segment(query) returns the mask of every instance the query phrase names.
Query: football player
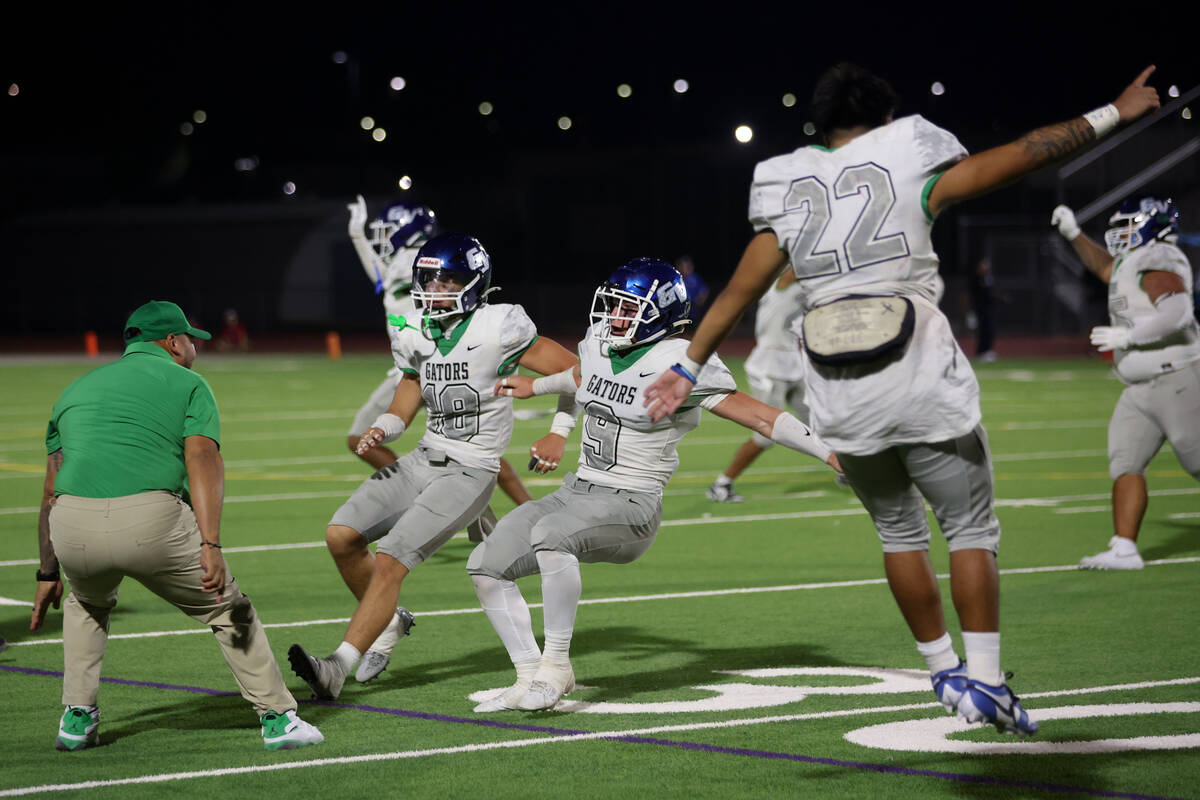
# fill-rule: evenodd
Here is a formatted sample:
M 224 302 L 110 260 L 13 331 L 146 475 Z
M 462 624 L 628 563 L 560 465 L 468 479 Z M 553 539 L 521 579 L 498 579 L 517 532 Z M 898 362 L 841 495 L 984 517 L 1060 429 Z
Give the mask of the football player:
M 1145 470 L 1164 442 L 1169 441 L 1182 467 L 1200 480 L 1200 334 L 1192 302 L 1193 271 L 1185 255 L 1175 244 L 1179 213 L 1173 201 L 1149 196 L 1125 200 L 1112 216 L 1105 237 L 1106 249 L 1082 233 L 1071 208 L 1060 205 L 1053 210 L 1051 221 L 1072 246 L 1086 267 L 1109 287 L 1108 304 L 1111 325 L 1094 327 L 1089 339 L 1102 352 L 1113 352 L 1114 372 L 1125 385 L 1107 429 L 1114 533 L 1106 551 L 1081 559 L 1082 569 L 1141 569 L 1145 566 L 1136 544 L 1141 522 L 1149 502 Z
M 804 401 L 803 369 L 796 335 L 792 330 L 793 323 L 801 316 L 800 287 L 793 272 L 785 272 L 758 302 L 755 321 L 755 345 L 745 363 L 745 369 L 752 396 L 776 408 L 791 408 L 802 422 L 808 423 L 809 413 Z M 713 502 L 742 503 L 746 499 L 734 491 L 733 481 L 775 442 L 755 432 L 738 449 L 729 465 L 707 490 L 705 495 Z
M 1008 687 L 1000 667 L 998 549 L 1000 527 L 994 514 L 993 472 L 980 413 L 977 379 L 936 302 L 938 262 L 930 237 L 933 220 L 952 205 L 997 188 L 1076 150 L 1160 105 L 1156 90 L 1145 85 L 1154 67 L 1146 68 L 1114 102 L 1068 121 L 1035 130 L 1016 141 L 970 156 L 953 135 L 917 115 L 894 118 L 900 100 L 888 82 L 855 64 L 837 64 L 818 79 L 810 109 L 821 142 L 757 164 L 748 207 L 755 233 L 726 288 L 711 306 L 682 360 L 645 392 L 654 420 L 672 412 L 690 395 L 697 371 L 746 311 L 790 264 L 802 287 L 806 399 L 814 427 L 838 453 L 848 481 L 872 517 L 882 542 L 888 584 L 930 669 L 933 688 L 946 709 L 971 722 L 990 722 L 1005 731 L 1029 734 L 1037 729 Z M 929 558 L 925 500 L 929 501 L 949 546 L 952 597 L 960 620 L 967 659 L 964 667 L 947 632 L 937 580 Z
M 550 339 L 538 337 L 534 324 L 520 305 L 487 303 L 493 271 L 488 253 L 474 237 L 449 232 L 434 237 L 420 248 L 415 262 L 412 292 L 415 310 L 392 321 L 389 331 L 394 359 L 401 376 L 388 409 L 372 422 L 357 444 L 360 454 L 397 438 L 407 429 L 423 402 L 427 410 L 426 430 L 416 449 L 372 474 L 333 516 L 325 536 L 343 579 L 360 600 L 340 646 L 327 658 L 314 658 L 297 644 L 288 651 L 292 667 L 320 699 L 336 699 L 348 674 L 390 625 L 404 624 L 396 605 L 404 577 L 486 508 L 499 471 L 500 457 L 512 437 L 512 398 L 492 395 L 496 377 L 513 373 L 519 364 L 541 374 L 556 374 L 579 363 L 574 355 Z M 378 542 L 374 556 L 367 546 Z
M 579 346 L 580 365 L 546 378 L 506 377 L 496 383 L 496 393 L 521 398 L 552 392 L 573 399 L 584 414 L 581 455 L 576 472 L 567 474 L 560 489 L 504 515 L 490 536 L 473 551 L 466 564 L 482 606 L 517 669 L 515 684 L 476 706 L 475 712 L 550 709 L 575 686 L 568 654 L 581 592 L 580 562 L 630 563 L 651 547 L 662 518 L 662 491 L 678 466 L 677 443 L 700 422 L 701 408 L 837 467 L 837 457 L 799 419 L 737 391 L 732 375 L 714 354 L 698 372 L 689 400 L 676 413 L 652 422 L 642 402 L 644 390 L 658 373 L 676 362 L 689 343 L 674 337 L 688 322 L 690 304 L 682 277 L 669 263 L 643 257 L 626 263 L 595 291 L 590 330 Z M 543 473 L 558 467 L 576 415 L 559 412 L 548 435 L 533 445 L 531 467 Z M 527 605 L 514 581 L 541 572 L 546 650 L 539 652 Z

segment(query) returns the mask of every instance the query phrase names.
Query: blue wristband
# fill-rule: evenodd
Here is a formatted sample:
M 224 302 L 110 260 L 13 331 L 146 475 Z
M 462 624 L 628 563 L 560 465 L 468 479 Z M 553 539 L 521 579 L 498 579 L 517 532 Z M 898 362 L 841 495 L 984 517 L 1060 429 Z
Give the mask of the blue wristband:
M 693 375 L 684 367 L 680 364 L 676 362 L 670 369 L 674 372 L 682 376 L 694 384 L 697 384 L 697 378 Z

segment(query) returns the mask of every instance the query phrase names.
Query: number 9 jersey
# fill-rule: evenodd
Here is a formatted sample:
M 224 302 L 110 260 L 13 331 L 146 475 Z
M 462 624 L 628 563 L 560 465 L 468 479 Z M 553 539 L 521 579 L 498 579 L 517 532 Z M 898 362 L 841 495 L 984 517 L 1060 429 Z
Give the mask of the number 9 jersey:
M 953 135 L 915 114 L 866 132 L 838 149 L 813 145 L 760 162 L 755 169 L 748 214 L 755 231 L 773 230 L 789 258 L 802 287 L 805 309 L 850 294 L 922 294 L 937 303 L 939 261 L 930 238 L 933 221 L 925 201 L 930 189 L 945 170 L 969 154 Z
M 606 487 L 652 493 L 659 496 L 679 464 L 676 444 L 700 422 L 700 405 L 710 409 L 737 388 L 731 373 L 714 353 L 705 364 L 689 398 L 679 410 L 656 423 L 651 421 L 644 403 L 644 391 L 660 375 L 683 357 L 690 343 L 685 339 L 669 338 L 602 356 L 600 340 L 590 330 L 579 346 L 580 364 L 580 385 L 574 398 L 584 411 L 580 461 L 576 473 L 580 478 Z
M 444 452 L 450 458 L 466 466 L 499 471 L 501 455 L 511 440 L 513 428 L 512 398 L 494 395 L 493 390 L 497 377 L 514 373 L 519 359 L 537 339 L 536 327 L 520 304 L 486 304 L 478 307 L 447 332 L 431 340 L 421 331 L 422 315 L 414 311 L 403 318 L 404 324 L 388 326 L 395 364 L 402 372 L 418 376 L 427 413 L 426 432 L 420 442 L 421 446 Z

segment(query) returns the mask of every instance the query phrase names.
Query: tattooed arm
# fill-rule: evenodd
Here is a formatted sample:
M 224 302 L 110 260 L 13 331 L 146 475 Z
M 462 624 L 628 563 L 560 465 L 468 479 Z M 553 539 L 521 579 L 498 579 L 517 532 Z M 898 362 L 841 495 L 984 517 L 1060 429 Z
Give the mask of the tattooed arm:
M 935 184 L 928 198 L 928 210 L 935 216 L 950 206 L 1005 186 L 1025 175 L 1079 150 L 1097 138 L 1093 125 L 1083 116 L 1037 129 L 1017 140 L 968 157 L 949 169 Z M 1154 70 L 1153 65 L 1142 72 L 1114 101 L 1121 123 L 1127 123 L 1160 106 L 1157 91 L 1144 84 Z
M 63 589 L 61 579 L 58 575 L 59 563 L 50 540 L 49 515 L 54 502 L 54 489 L 56 477 L 63 463 L 63 453 L 61 448 L 48 456 L 42 499 L 38 520 L 39 566 L 39 573 L 55 576 L 53 580 L 38 580 L 31 619 L 30 630 L 38 630 L 42 625 L 49 607 L 59 608 Z

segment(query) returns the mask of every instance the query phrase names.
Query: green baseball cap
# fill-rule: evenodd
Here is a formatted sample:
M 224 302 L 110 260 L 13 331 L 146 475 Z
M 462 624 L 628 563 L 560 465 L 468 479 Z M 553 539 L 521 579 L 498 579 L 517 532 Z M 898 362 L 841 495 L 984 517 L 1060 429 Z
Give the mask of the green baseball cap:
M 168 301 L 150 301 L 136 309 L 129 317 L 124 328 L 123 337 L 126 343 L 154 341 L 166 338 L 170 334 L 186 334 L 204 340 L 213 338 L 210 333 L 191 326 L 181 308 L 175 303 Z

